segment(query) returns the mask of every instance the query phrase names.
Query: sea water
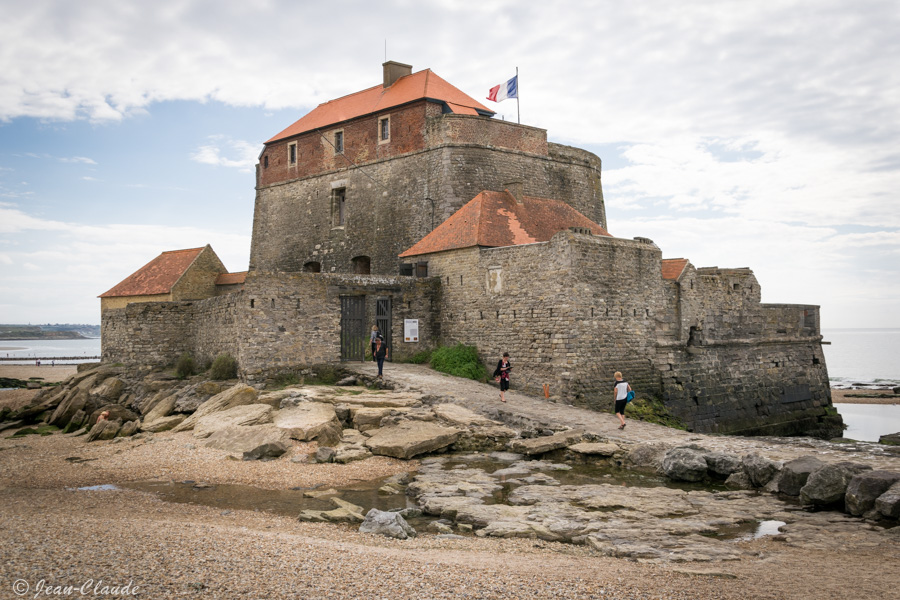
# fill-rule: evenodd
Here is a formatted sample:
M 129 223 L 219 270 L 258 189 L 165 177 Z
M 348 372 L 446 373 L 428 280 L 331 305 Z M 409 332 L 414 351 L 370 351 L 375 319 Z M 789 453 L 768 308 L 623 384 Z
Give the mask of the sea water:
M 73 360 L 61 361 L 68 364 L 95 360 L 101 353 L 101 343 L 100 338 L 85 338 L 83 339 L 44 340 L 0 340 L 0 357 L 20 359 L 13 361 L 4 361 L 0 364 L 33 364 L 35 360 L 53 357 L 84 357 Z
M 831 343 L 823 346 L 831 387 L 838 388 L 863 387 L 880 387 L 884 388 L 900 386 L 900 328 L 884 328 L 880 329 L 823 329 L 823 341 Z

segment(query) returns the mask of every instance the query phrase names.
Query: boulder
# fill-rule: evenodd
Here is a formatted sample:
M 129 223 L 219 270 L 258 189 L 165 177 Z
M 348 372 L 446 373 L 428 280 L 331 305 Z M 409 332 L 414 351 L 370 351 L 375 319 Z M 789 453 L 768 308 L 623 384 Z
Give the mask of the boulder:
M 193 436 L 199 438 L 206 438 L 216 431 L 231 427 L 258 425 L 272 422 L 272 407 L 267 404 L 250 404 L 248 405 L 236 406 L 226 410 L 206 415 L 200 418 L 194 427 Z
M 243 452 L 243 460 L 269 460 L 277 458 L 281 456 L 287 452 L 289 448 L 286 444 L 279 442 L 268 442 L 247 451 Z
M 382 419 L 398 409 L 390 408 L 351 407 L 350 410 L 350 419 L 355 429 L 361 432 L 379 428 Z
M 807 505 L 827 506 L 844 500 L 848 484 L 855 475 L 865 471 L 872 470 L 870 466 L 844 461 L 838 463 L 828 464 L 810 474 L 805 485 L 800 489 L 800 499 L 802 504 Z
M 122 425 L 121 420 L 104 420 L 96 423 L 90 430 L 87 435 L 87 442 L 90 442 L 98 440 L 109 440 L 115 438 Z
M 703 480 L 707 475 L 707 462 L 703 451 L 687 447 L 677 447 L 668 451 L 663 458 L 661 468 L 667 477 L 674 480 L 695 482 Z
M 875 500 L 875 510 L 883 517 L 897 520 L 900 519 L 900 482 L 896 482 L 886 491 Z
M 889 445 L 900 445 L 900 432 L 896 433 L 881 435 L 879 439 L 879 443 Z
M 459 438 L 460 430 L 441 426 L 430 422 L 410 421 L 389 427 L 385 427 L 374 431 L 373 435 L 364 443 L 374 454 L 388 456 L 403 459 L 409 459 L 415 456 L 444 448 L 452 444 Z
M 154 433 L 171 430 L 186 419 L 188 415 L 182 414 L 177 414 L 159 418 L 149 423 L 145 422 L 141 424 L 141 430 L 147 432 Z
M 845 495 L 845 504 L 847 512 L 855 516 L 861 516 L 874 508 L 876 500 L 896 483 L 900 480 L 900 473 L 883 470 L 874 470 L 857 474 L 849 481 Z
M 140 420 L 132 420 L 124 423 L 117 433 L 115 437 L 129 437 L 137 433 L 140 429 Z
M 762 487 L 769 483 L 775 475 L 781 468 L 782 464 L 763 457 L 757 454 L 747 454 L 742 459 L 742 465 L 754 486 L 758 487 Z
M 725 486 L 730 489 L 737 490 L 750 490 L 754 487 L 748 475 L 742 470 L 733 473 L 726 479 Z
M 562 431 L 550 436 L 545 436 L 529 439 L 515 439 L 510 441 L 508 446 L 511 451 L 528 455 L 532 455 L 541 454 L 572 445 L 581 441 L 583 437 L 583 432 L 579 430 Z
M 415 531 L 398 512 L 386 512 L 373 508 L 365 515 L 365 519 L 358 530 L 362 533 L 373 533 L 397 539 L 405 539 L 417 536 Z
M 174 410 L 178 412 L 193 413 L 205 402 L 215 396 L 228 390 L 230 385 L 226 382 L 208 381 L 204 381 L 199 383 L 187 386 L 177 392 L 177 399 Z
M 336 451 L 333 447 L 319 447 L 314 456 L 316 463 L 329 463 L 333 462 Z
M 817 470 L 824 466 L 825 463 L 812 456 L 806 456 L 790 461 L 784 464 L 778 490 L 780 493 L 792 496 L 799 496 L 801 489 L 807 482 L 810 475 Z
M 201 417 L 217 412 L 223 411 L 233 407 L 255 403 L 258 396 L 257 390 L 245 384 L 238 384 L 210 398 L 201 404 L 193 414 L 188 417 L 186 420 L 172 430 L 176 432 L 189 430 L 193 428 Z
M 639 444 L 631 448 L 625 459 L 627 463 L 633 466 L 645 468 L 660 469 L 663 458 L 670 447 L 668 445 L 660 443 L 648 443 L 644 444 Z
M 99 385 L 90 390 L 90 395 L 97 398 L 106 403 L 115 403 L 125 390 L 125 383 L 119 378 L 114 376 L 106 379 Z
M 119 420 L 125 423 L 131 421 L 139 420 L 141 416 L 120 405 L 114 404 L 107 404 L 97 408 L 89 415 L 85 424 L 90 425 L 95 424 L 102 413 L 109 410 L 108 420 Z
M 144 420 L 147 423 L 151 423 L 156 420 L 170 415 L 174 409 L 177 399 L 177 394 L 170 394 L 159 401 L 147 412 L 145 413 Z
M 343 464 L 359 460 L 363 460 L 372 456 L 372 453 L 366 448 L 360 445 L 340 444 L 334 449 L 333 462 Z
M 302 521 L 325 522 L 332 522 L 337 523 L 341 522 L 356 523 L 364 522 L 365 518 L 362 513 L 363 508 L 337 497 L 328 498 L 337 507 L 331 511 L 312 510 L 303 510 L 298 516 L 298 520 Z
M 332 405 L 318 402 L 304 402 L 295 406 L 282 409 L 273 414 L 273 423 L 288 433 L 289 437 L 302 441 L 306 441 L 316 439 L 320 445 L 332 446 L 340 442 L 342 428 Z
M 279 443 L 290 444 L 290 437 L 285 431 L 271 424 L 231 427 L 217 431 L 209 436 L 204 446 L 231 452 L 246 452 L 267 443 Z
M 85 390 L 74 389 L 69 391 L 56 407 L 47 423 L 59 427 L 65 427 L 77 411 L 82 410 L 86 413 L 91 413 L 98 404 L 95 402 L 89 402 L 89 393 Z M 21 414 L 20 410 L 20 417 L 24 419 Z
M 741 459 L 735 455 L 722 452 L 708 452 L 705 456 L 707 467 L 710 473 L 720 477 L 726 478 L 737 471 L 741 469 Z

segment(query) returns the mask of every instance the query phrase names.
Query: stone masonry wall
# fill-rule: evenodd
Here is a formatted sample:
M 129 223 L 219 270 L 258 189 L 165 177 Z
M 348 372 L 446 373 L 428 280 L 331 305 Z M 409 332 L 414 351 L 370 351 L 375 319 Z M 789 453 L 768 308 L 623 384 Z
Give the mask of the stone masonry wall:
M 172 287 L 172 300 L 193 300 L 207 298 L 216 294 L 215 282 L 218 275 L 228 271 L 208 245 L 200 253 L 186 271 Z
M 103 310 L 101 314 L 101 352 L 103 362 L 120 362 L 128 364 L 171 364 L 183 353 L 192 349 L 191 334 L 192 330 L 190 302 L 143 302 L 130 304 L 123 308 Z
M 473 145 L 449 145 L 363 165 L 358 168 L 346 168 L 288 182 L 258 188 L 255 207 L 250 268 L 265 271 L 301 271 L 306 263 L 317 262 L 325 273 L 353 273 L 352 259 L 361 256 L 370 257 L 372 274 L 399 274 L 399 254 L 409 248 L 483 190 L 503 190 L 509 182 L 522 181 L 525 195 L 558 199 L 568 203 L 598 223 L 605 224 L 600 177 L 600 160 L 589 153 L 556 151 L 564 148 L 551 145 L 554 152 L 545 156 Z M 335 187 L 346 189 L 344 226 L 337 225 L 332 206 L 332 191 Z

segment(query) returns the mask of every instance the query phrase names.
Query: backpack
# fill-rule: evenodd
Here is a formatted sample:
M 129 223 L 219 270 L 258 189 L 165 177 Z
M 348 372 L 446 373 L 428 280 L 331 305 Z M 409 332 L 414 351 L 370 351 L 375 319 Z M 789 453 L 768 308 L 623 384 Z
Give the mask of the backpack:
M 632 390 L 628 392 L 626 396 L 626 402 L 629 403 L 633 400 L 635 396 L 635 392 Z

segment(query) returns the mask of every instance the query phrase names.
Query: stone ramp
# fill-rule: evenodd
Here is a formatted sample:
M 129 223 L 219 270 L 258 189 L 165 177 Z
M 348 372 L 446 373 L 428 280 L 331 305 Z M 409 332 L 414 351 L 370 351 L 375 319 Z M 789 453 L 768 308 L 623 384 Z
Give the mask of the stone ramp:
M 506 392 L 507 403 L 500 403 L 498 387 L 444 374 L 423 365 L 386 363 L 384 370 L 384 380 L 398 387 L 417 391 L 423 394 L 458 404 L 488 417 L 514 426 L 531 422 L 549 428 L 557 428 L 561 425 L 596 435 L 624 446 L 638 444 L 658 443 L 670 446 L 698 444 L 712 451 L 728 452 L 739 455 L 758 453 L 773 460 L 791 460 L 804 456 L 814 455 L 826 462 L 848 460 L 861 461 L 874 467 L 900 471 L 900 455 L 891 453 L 882 446 L 870 443 L 838 444 L 807 438 L 749 437 L 717 435 L 693 433 L 629 419 L 625 430 L 618 430 L 618 421 L 614 414 L 561 404 L 513 390 Z M 378 368 L 373 362 L 351 363 L 341 365 L 349 370 L 375 377 Z

